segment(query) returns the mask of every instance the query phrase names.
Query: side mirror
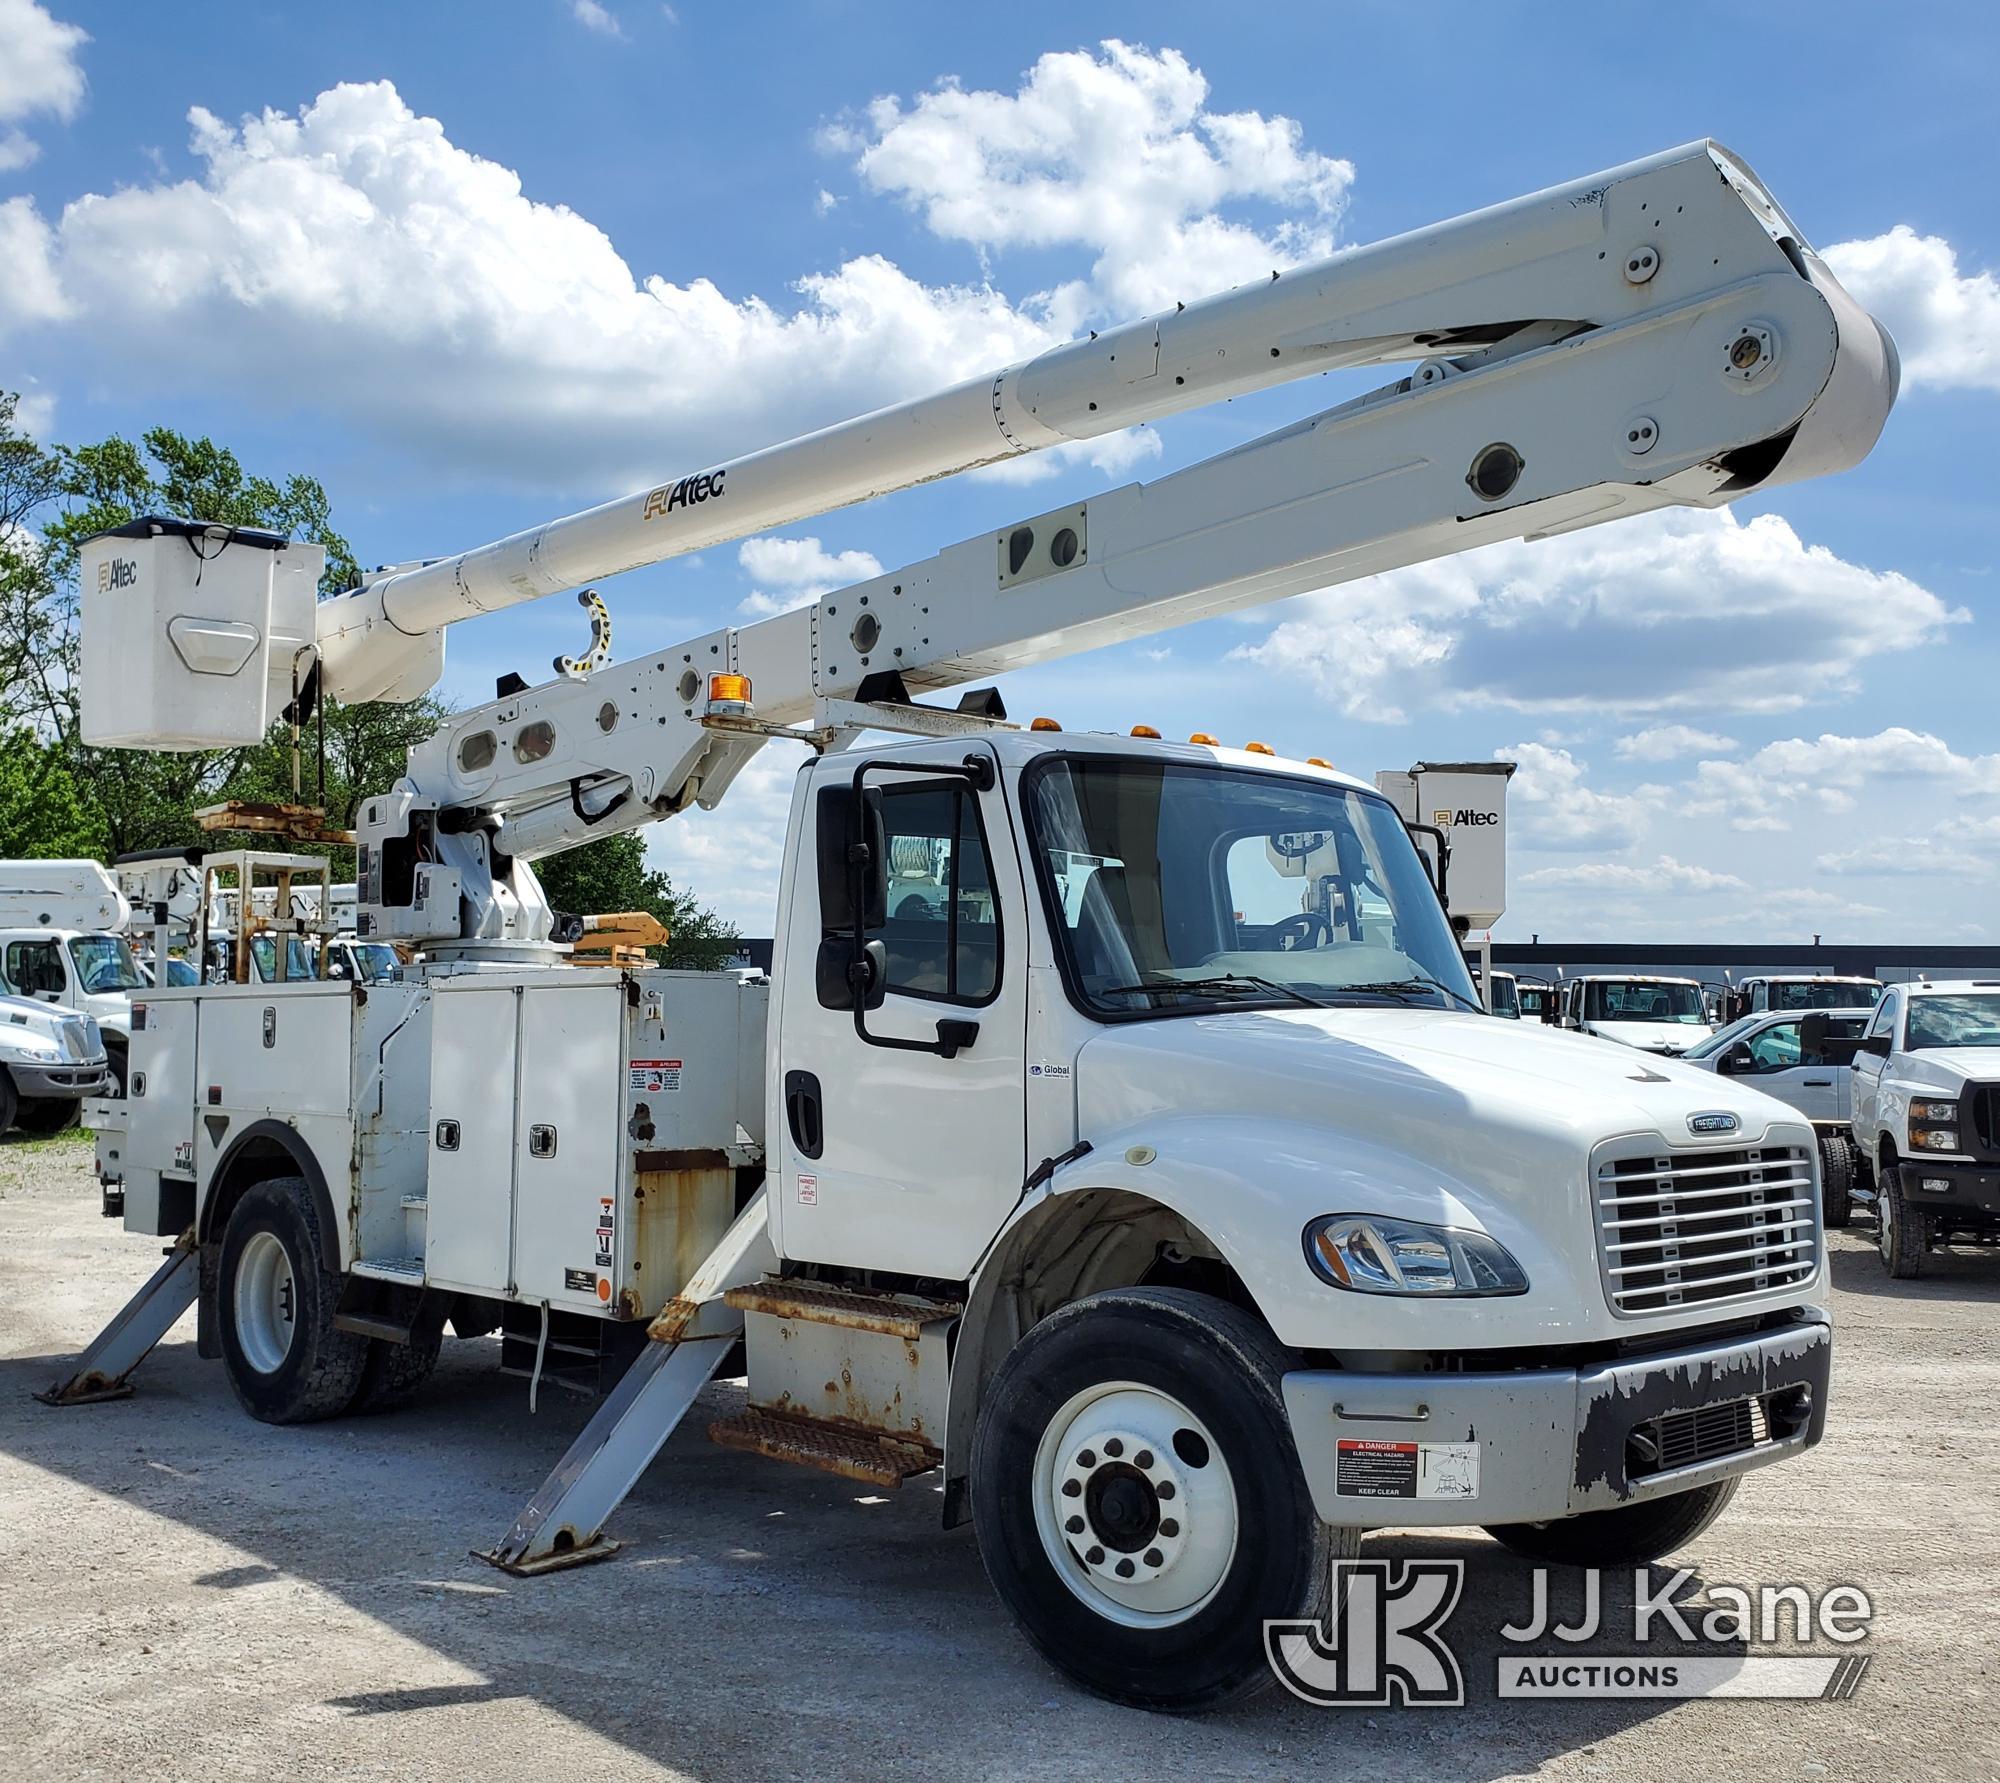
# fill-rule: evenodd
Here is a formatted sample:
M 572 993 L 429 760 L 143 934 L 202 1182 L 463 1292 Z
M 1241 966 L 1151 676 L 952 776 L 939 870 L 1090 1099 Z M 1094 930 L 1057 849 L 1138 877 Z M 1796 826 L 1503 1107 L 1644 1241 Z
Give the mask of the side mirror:
M 1855 1042 L 1855 1053 L 1886 1059 L 1891 1051 L 1891 1037 L 1885 1033 L 1864 1035 Z
M 855 1006 L 852 969 L 855 959 L 851 934 L 830 934 L 822 939 L 815 961 L 815 990 L 820 1006 L 832 1010 L 852 1010 Z M 886 997 L 886 950 L 882 940 L 868 940 L 862 954 L 866 989 L 864 1009 L 879 1009 Z
M 1756 1070 L 1756 1060 L 1747 1044 L 1738 1043 L 1727 1049 L 1717 1061 L 1718 1074 L 1744 1074 Z

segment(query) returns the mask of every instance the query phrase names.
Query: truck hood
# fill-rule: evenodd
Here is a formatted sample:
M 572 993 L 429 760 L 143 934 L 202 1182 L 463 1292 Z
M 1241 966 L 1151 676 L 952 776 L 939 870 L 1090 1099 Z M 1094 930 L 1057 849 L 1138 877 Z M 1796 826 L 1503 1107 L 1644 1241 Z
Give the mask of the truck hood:
M 1627 1046 L 1653 1052 L 1670 1051 L 1678 1053 L 1710 1037 L 1715 1030 L 1706 1024 L 1650 1021 L 1638 1022 L 1594 1021 L 1589 1024 L 1589 1033 Z
M 1894 1063 L 1894 1076 L 1906 1083 L 1931 1085 L 1941 1089 L 1954 1088 L 1965 1082 L 2000 1082 L 2000 1047 L 1956 1047 L 1952 1048 L 1923 1048 L 1902 1054 Z
M 64 1062 L 92 1062 L 104 1057 L 103 1042 L 93 1022 L 71 1010 L 26 998 L 0 996 L 0 1057 L 29 1055 L 38 1049 L 21 1044 L 26 1039 L 54 1044 Z
M 1502 1178 L 1544 1182 L 1557 1156 L 1578 1176 L 1591 1149 L 1604 1138 L 1638 1132 L 1660 1134 L 1676 1145 L 1699 1144 L 1688 1123 L 1694 1113 L 1733 1112 L 1741 1127 L 1721 1144 L 1752 1142 L 1775 1120 L 1797 1121 L 1794 1112 L 1754 1088 L 1580 1034 L 1433 1008 L 1353 1008 L 1230 1013 L 1129 1022 L 1103 1030 L 1085 1044 L 1076 1063 L 1079 1134 L 1087 1139 L 1156 1115 L 1209 1115 L 1320 1125 L 1428 1162 L 1471 1184 Z

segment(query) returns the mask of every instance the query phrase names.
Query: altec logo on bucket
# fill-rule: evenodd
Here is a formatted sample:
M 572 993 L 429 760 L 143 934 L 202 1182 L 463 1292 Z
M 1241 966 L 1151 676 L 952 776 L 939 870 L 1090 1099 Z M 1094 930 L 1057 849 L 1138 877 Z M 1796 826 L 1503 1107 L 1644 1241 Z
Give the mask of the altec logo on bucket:
M 98 592 L 104 593 L 134 585 L 137 580 L 138 565 L 136 560 L 109 558 L 100 561 L 97 576 Z
M 1656 1586 L 1654 1568 L 1639 1567 L 1631 1573 L 1631 1637 L 1636 1653 L 1578 1652 L 1575 1644 L 1593 1640 L 1605 1630 L 1600 1572 L 1583 1572 L 1584 1598 L 1578 1621 L 1562 1624 L 1551 1612 L 1549 1568 L 1534 1569 L 1531 1608 L 1524 1623 L 1503 1625 L 1495 1682 L 1498 1697 L 1673 1699 L 1695 1697 L 1843 1700 L 1853 1695 L 1871 1662 L 1852 1648 L 1868 1636 L 1874 1607 L 1866 1590 L 1845 1584 L 1817 1594 L 1798 1584 L 1753 1587 L 1707 1583 L 1698 1602 L 1689 1595 L 1695 1576 L 1684 1568 Z M 1463 1672 L 1443 1633 L 1462 1596 L 1464 1562 L 1335 1560 L 1330 1613 L 1324 1621 L 1271 1621 L 1264 1624 L 1266 1659 L 1291 1693 L 1317 1705 L 1347 1707 L 1450 1707 L 1464 1704 Z M 1842 1649 L 1831 1654 L 1803 1650 L 1820 1640 Z M 1552 1640 L 1569 1651 L 1519 1651 Z

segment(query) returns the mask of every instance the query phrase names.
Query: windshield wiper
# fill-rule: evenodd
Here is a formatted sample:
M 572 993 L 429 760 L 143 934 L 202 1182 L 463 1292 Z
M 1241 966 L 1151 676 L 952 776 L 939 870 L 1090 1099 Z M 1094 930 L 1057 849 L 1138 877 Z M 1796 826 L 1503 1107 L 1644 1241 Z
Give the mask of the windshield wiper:
M 1418 974 L 1402 980 L 1342 985 L 1339 989 L 1349 992 L 1407 997 L 1411 993 L 1426 990 L 1434 990 L 1475 1013 L 1485 1015 L 1490 1013 L 1480 1004 L 1432 977 Z
M 1103 989 L 1097 995 L 1148 994 L 1163 991 L 1187 991 L 1202 995 L 1211 995 L 1243 989 L 1288 999 L 1304 1006 L 1316 1008 L 1325 1007 L 1322 1002 L 1289 985 L 1252 975 L 1232 973 L 1193 979 L 1174 978 L 1151 973 L 1139 983 Z

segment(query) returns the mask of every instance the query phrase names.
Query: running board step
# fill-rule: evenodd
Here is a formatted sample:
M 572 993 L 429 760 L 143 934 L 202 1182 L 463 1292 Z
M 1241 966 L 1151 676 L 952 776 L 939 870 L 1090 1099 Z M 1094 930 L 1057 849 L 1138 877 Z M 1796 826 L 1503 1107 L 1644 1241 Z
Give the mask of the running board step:
M 789 1322 L 821 1324 L 913 1340 L 920 1338 L 926 1325 L 961 1316 L 962 1305 L 901 1294 L 872 1293 L 835 1284 L 804 1281 L 768 1280 L 728 1290 L 724 1297 L 727 1305 L 746 1314 L 759 1314 Z
M 827 1426 L 807 1419 L 753 1411 L 741 1416 L 711 1423 L 707 1435 L 717 1444 L 815 1468 L 882 1488 L 895 1489 L 906 1479 L 935 1468 L 942 1457 L 926 1447 Z

